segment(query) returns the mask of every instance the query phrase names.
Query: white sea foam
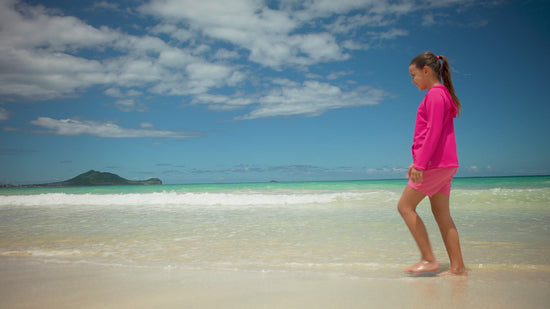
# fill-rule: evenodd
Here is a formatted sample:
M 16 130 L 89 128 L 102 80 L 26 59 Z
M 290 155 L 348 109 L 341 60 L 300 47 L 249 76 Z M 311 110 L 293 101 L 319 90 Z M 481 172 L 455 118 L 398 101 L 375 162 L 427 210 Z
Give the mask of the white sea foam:
M 75 206 L 84 205 L 100 206 L 105 205 L 136 206 L 183 205 L 198 206 L 236 206 L 259 205 L 286 205 L 331 203 L 339 201 L 359 200 L 370 194 L 375 194 L 376 192 L 365 193 L 351 192 L 296 193 L 282 192 L 242 192 L 220 193 L 216 192 L 182 193 L 172 191 L 145 193 L 113 194 L 80 194 L 52 193 L 32 195 L 10 195 L 0 196 L 0 206 L 46 206 L 69 205 Z
M 150 206 L 154 207 L 173 206 L 270 206 L 325 204 L 359 201 L 369 205 L 393 205 L 397 203 L 401 191 L 391 190 L 349 190 L 335 191 L 313 190 L 236 190 L 234 191 L 212 192 L 186 192 L 168 191 L 144 193 L 107 193 L 103 194 L 93 193 L 74 194 L 70 193 L 51 193 L 20 195 L 0 195 L 0 207 L 7 206 L 48 206 L 52 207 L 63 206 Z M 503 199 L 510 201 L 528 201 L 535 204 L 547 204 L 550 194 L 550 188 L 524 189 L 505 189 L 496 188 L 482 190 L 460 189 L 452 191 L 452 204 L 469 205 L 474 199 L 476 204 L 482 203 L 489 204 L 501 204 Z
M 11 251 L 0 251 L 0 256 L 23 256 L 44 257 L 76 257 L 81 255 L 80 250 L 51 250 L 31 249 L 33 250 Z

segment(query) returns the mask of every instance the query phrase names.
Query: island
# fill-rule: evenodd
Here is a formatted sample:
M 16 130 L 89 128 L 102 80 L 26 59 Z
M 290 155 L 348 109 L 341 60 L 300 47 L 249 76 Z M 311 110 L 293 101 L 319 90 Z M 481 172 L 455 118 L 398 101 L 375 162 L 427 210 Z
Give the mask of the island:
M 126 179 L 112 173 L 91 170 L 66 181 L 42 184 L 24 185 L 0 185 L 2 187 L 57 187 L 80 186 L 98 186 L 121 185 L 158 185 L 163 183 L 159 178 L 151 178 L 147 180 L 142 180 L 134 181 Z

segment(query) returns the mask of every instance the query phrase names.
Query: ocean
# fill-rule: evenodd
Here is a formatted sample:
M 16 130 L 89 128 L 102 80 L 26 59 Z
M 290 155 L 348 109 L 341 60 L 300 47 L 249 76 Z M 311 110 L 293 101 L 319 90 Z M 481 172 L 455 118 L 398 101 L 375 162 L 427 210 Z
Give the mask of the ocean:
M 377 273 L 401 275 L 400 269 L 418 261 L 419 253 L 396 207 L 406 180 L 366 180 L 360 181 L 172 185 L 46 188 L 0 188 L 0 257 L 31 258 L 45 263 L 86 264 L 149 269 L 220 270 L 263 272 L 309 272 L 354 277 L 367 277 Z M 451 195 L 451 211 L 459 231 L 465 262 L 469 270 L 498 271 L 504 269 L 514 269 L 522 271 L 550 271 L 550 176 L 527 177 L 455 178 Z M 435 254 L 443 265 L 449 262 L 437 228 L 430 211 L 429 202 L 426 198 L 417 209 L 427 226 Z

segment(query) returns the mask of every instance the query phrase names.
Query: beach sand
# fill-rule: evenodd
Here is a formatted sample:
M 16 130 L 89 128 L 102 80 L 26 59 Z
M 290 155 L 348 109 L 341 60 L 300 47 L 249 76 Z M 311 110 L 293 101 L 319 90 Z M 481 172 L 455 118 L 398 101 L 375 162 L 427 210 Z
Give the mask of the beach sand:
M 306 272 L 281 272 L 161 269 L 124 267 L 87 264 L 46 262 L 28 257 L 0 257 L 0 308 L 546 308 L 550 307 L 550 275 L 548 271 L 518 269 L 500 270 L 485 270 L 481 267 L 470 268 L 470 277 L 413 277 L 400 273 L 400 269 L 380 271 L 359 275 Z

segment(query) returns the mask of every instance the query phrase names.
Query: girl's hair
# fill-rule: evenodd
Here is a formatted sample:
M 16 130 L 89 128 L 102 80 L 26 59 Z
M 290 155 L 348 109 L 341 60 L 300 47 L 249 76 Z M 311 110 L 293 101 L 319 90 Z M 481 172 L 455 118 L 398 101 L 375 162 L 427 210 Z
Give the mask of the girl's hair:
M 462 109 L 461 104 L 456 94 L 452 83 L 451 76 L 450 66 L 446 57 L 441 55 L 437 56 L 433 53 L 428 51 L 421 54 L 416 57 L 411 61 L 410 65 L 414 64 L 418 69 L 422 69 L 426 66 L 430 67 L 437 75 L 439 80 L 442 80 L 444 85 L 449 91 L 454 102 L 457 108 L 457 114 L 460 115 Z

